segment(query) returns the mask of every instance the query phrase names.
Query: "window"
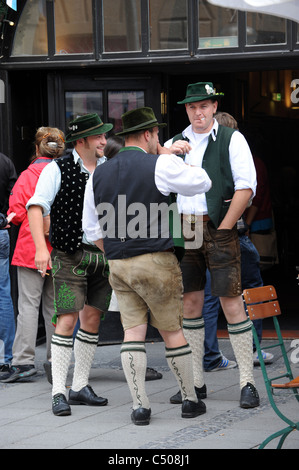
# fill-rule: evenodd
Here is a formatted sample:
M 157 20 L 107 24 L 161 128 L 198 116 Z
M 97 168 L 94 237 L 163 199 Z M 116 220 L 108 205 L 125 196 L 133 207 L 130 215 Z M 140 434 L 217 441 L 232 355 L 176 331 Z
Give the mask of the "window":
M 144 91 L 108 91 L 108 121 L 114 125 L 113 133 L 120 132 L 122 129 L 122 125 L 121 116 L 126 112 L 136 108 L 143 107 L 145 103 Z
M 137 51 L 141 51 L 141 9 L 140 0 L 103 0 L 103 12 L 104 34 L 104 52 L 114 52 Z
M 97 113 L 103 119 L 103 93 L 100 91 L 85 91 L 79 92 L 66 92 L 65 95 L 66 122 L 67 124 L 78 116 L 90 113 Z
M 54 8 L 55 16 L 55 30 L 56 54 L 75 54 L 94 53 L 93 34 L 92 5 L 92 0 L 55 0 Z
M 97 113 L 101 118 L 104 121 L 112 123 L 114 127 L 113 130 L 114 133 L 118 132 L 122 130 L 122 123 L 121 118 L 122 114 L 132 109 L 145 106 L 145 95 L 144 91 L 140 90 L 129 91 L 125 90 L 115 91 L 116 90 L 106 92 L 102 90 L 96 91 L 66 91 L 65 96 L 66 124 L 68 124 L 78 116 L 90 113 Z M 104 109 L 108 109 L 107 116 L 105 114 Z
M 247 13 L 247 45 L 277 44 L 282 44 L 286 43 L 286 20 L 282 18 L 275 16 L 257 13 Z
M 23 11 L 16 30 L 12 52 L 12 56 L 25 56 L 44 55 L 48 55 L 47 27 L 46 16 L 46 0 L 30 0 L 32 1 L 27 1 Z
M 177 49 L 186 49 L 188 45 L 187 40 L 188 25 L 187 22 L 187 2 L 183 0 L 149 0 L 149 11 L 150 33 L 150 50 Z
M 212 5 L 206 0 L 199 0 L 198 4 L 199 10 L 199 48 L 238 47 L 238 11 L 233 9 L 217 7 Z

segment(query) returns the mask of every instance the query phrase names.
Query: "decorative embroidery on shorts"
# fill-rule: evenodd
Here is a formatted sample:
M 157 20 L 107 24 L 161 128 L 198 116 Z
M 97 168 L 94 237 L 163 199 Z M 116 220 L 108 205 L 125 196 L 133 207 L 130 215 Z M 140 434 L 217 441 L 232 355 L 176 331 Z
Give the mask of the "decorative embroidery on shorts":
M 73 294 L 72 293 L 71 289 L 67 286 L 65 282 L 61 285 L 61 286 L 58 292 L 57 299 L 55 299 L 55 311 L 57 311 L 57 308 L 64 309 L 70 309 L 74 308 L 75 304 L 75 295 Z
M 89 265 L 90 261 L 90 255 L 87 253 L 86 253 L 80 262 L 80 264 L 76 266 L 74 266 L 73 271 L 74 274 L 80 276 L 84 276 Z
M 56 276 L 55 275 L 59 267 L 59 263 L 57 262 L 57 258 L 55 257 L 52 261 L 52 276 Z

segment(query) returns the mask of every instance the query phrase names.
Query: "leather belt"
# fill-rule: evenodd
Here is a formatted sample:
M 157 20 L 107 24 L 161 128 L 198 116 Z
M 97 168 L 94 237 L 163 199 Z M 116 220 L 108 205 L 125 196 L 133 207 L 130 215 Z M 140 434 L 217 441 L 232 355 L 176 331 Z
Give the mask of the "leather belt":
M 95 245 L 86 244 L 82 243 L 81 245 L 84 250 L 93 252 L 102 253 L 102 251 Z
M 198 215 L 192 214 L 182 214 L 182 217 L 184 221 L 185 219 L 188 223 L 193 224 L 198 220 L 200 220 L 200 219 L 204 222 L 211 220 L 209 219 L 211 218 L 207 215 L 209 214 L 202 214 Z

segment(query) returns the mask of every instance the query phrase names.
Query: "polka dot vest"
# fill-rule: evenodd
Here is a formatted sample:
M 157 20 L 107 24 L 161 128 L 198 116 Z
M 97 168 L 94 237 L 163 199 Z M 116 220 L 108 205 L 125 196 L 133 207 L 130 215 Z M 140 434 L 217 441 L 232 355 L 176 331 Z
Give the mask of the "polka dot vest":
M 61 171 L 61 189 L 57 194 L 51 209 L 51 230 L 50 235 L 51 245 L 55 248 L 59 249 L 67 253 L 73 253 L 79 249 L 81 245 L 83 236 L 82 223 L 82 216 L 85 186 L 90 174 L 81 172 L 79 163 L 75 163 L 72 155 L 68 155 L 55 160 Z

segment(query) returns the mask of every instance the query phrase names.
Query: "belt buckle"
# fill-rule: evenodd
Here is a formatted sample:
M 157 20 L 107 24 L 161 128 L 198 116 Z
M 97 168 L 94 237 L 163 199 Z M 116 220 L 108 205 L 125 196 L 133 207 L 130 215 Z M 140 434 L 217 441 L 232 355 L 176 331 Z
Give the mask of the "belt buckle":
M 195 224 L 197 219 L 197 216 L 194 214 L 190 214 L 186 217 L 186 221 L 191 224 Z

